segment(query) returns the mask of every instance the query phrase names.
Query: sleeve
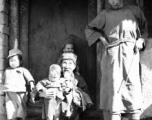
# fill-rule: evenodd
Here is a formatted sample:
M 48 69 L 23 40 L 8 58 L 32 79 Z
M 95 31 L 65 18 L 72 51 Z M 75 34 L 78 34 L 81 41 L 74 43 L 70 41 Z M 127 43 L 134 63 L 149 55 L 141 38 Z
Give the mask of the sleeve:
M 144 39 L 145 40 L 147 40 L 148 36 L 147 22 L 147 21 L 143 13 L 138 7 L 134 6 L 130 6 L 130 8 L 132 11 L 137 20 L 140 32 L 140 37 Z
M 63 92 L 59 89 L 57 93 L 57 97 L 61 99 L 62 101 L 64 99 Z
M 77 87 L 81 88 L 82 90 L 83 91 L 90 95 L 90 93 L 88 89 L 88 87 L 85 81 L 81 76 L 75 75 L 75 76 L 78 81 Z
M 25 78 L 28 83 L 32 81 L 33 82 L 35 82 L 33 77 L 29 71 L 27 69 L 23 68 L 24 72 L 23 70 L 23 74 Z
M 147 21 L 143 13 L 140 9 L 138 9 L 139 11 L 139 21 L 138 19 L 139 23 L 139 27 L 141 34 L 141 39 L 142 37 L 145 41 L 148 37 L 148 32 L 147 25 Z
M 101 35 L 102 37 L 102 31 L 104 28 L 106 22 L 105 15 L 105 10 L 103 11 L 91 22 L 86 26 L 85 31 L 86 38 L 88 42 L 89 46 L 90 46 L 96 42 L 100 37 Z
M 38 92 L 41 90 L 45 90 L 46 88 L 45 89 L 46 82 L 45 78 L 44 80 L 39 81 L 36 86 L 36 88 Z

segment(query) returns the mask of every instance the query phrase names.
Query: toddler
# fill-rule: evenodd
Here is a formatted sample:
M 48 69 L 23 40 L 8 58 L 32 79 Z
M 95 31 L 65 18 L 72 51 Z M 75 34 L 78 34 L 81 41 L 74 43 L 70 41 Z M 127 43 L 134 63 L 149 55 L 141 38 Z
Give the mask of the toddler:
M 71 116 L 73 112 L 72 104 L 74 103 L 79 106 L 81 105 L 81 99 L 79 93 L 76 92 L 77 86 L 78 81 L 73 77 L 75 76 L 68 71 L 65 71 L 63 74 L 63 78 L 61 78 L 61 84 L 62 90 L 64 94 L 66 99 L 62 102 L 62 112 L 65 113 L 66 118 L 67 117 L 71 117 Z
M 26 68 L 22 67 L 21 68 L 22 60 L 22 52 L 18 49 L 13 49 L 9 51 L 9 54 L 7 58 L 9 63 L 9 67 L 7 68 L 6 69 L 4 73 L 4 77 L 2 91 L 4 92 L 5 96 L 5 101 L 7 117 L 8 120 L 16 120 L 20 118 L 21 119 L 25 119 L 26 117 L 26 112 L 27 92 L 26 84 L 27 82 L 29 86 L 30 84 L 30 89 L 33 90 L 34 88 L 34 80 L 32 76 L 28 70 Z
M 44 97 L 44 102 L 42 114 L 42 119 L 53 120 L 59 120 L 61 109 L 61 103 L 64 98 L 61 88 L 60 79 L 61 74 L 61 70 L 60 66 L 56 64 L 52 64 L 49 69 L 49 73 L 48 78 L 46 78 L 38 82 L 36 86 L 37 91 L 40 93 L 40 96 Z M 46 92 L 51 94 L 53 94 L 49 96 L 51 97 L 45 97 Z

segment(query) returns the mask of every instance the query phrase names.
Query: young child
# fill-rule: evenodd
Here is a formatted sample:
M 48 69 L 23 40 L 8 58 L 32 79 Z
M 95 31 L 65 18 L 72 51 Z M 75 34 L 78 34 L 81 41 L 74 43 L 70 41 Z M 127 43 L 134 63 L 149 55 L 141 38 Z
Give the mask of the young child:
M 26 108 L 27 96 L 26 92 L 27 92 L 26 84 L 27 82 L 29 86 L 30 84 L 30 88 L 31 90 L 34 89 L 34 80 L 32 76 L 28 70 L 26 68 L 22 67 L 21 68 L 22 60 L 22 52 L 18 49 L 13 49 L 9 51 L 9 54 L 7 58 L 9 63 L 9 67 L 5 69 L 4 76 L 3 85 L 2 89 L 5 95 L 5 101 L 7 117 L 8 120 L 15 120 L 20 119 L 24 120 L 26 117 Z
M 75 47 L 74 38 L 73 40 L 70 36 L 62 47 L 62 53 L 74 53 L 75 54 L 76 50 L 75 52 Z M 76 68 L 74 72 L 76 73 L 74 74 L 80 75 L 79 68 L 79 61 L 77 57 L 77 64 Z M 58 64 L 60 60 L 59 58 L 58 62 Z
M 59 120 L 61 109 L 61 103 L 64 98 L 61 88 L 60 79 L 61 74 L 61 70 L 60 66 L 56 64 L 52 64 L 49 69 L 49 73 L 48 78 L 46 78 L 38 82 L 36 86 L 37 91 L 40 93 L 40 96 L 44 97 L 44 102 L 42 114 L 42 119 L 53 120 Z M 54 96 L 50 96 L 49 98 L 44 96 L 44 94 L 47 92 L 54 94 Z
M 81 106 L 81 99 L 79 93 L 76 93 L 77 85 L 78 81 L 73 77 L 75 76 L 68 71 L 65 71 L 63 74 L 63 78 L 61 78 L 61 84 L 62 90 L 64 94 L 66 99 L 62 102 L 62 112 L 65 113 L 66 118 L 67 117 L 71 117 L 71 116 L 73 112 L 72 104 L 74 103 L 79 106 Z

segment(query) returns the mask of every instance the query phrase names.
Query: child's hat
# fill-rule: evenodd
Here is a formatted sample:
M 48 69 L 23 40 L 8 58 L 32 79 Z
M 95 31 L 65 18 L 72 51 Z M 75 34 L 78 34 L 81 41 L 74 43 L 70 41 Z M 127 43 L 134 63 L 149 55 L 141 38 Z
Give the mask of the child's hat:
M 22 51 L 18 49 L 11 49 L 9 52 L 9 54 L 7 58 L 9 58 L 15 55 L 21 55 L 22 57 Z
M 77 61 L 77 55 L 73 53 L 63 53 L 60 58 L 59 61 L 60 65 L 62 61 L 65 60 L 72 60 L 74 63 L 75 65 Z

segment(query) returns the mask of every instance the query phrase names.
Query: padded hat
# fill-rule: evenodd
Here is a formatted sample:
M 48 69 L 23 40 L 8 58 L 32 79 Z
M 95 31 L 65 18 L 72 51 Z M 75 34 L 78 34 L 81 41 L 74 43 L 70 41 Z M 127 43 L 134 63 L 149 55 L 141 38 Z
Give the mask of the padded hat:
M 7 58 L 9 58 L 15 55 L 21 55 L 22 57 L 22 51 L 18 49 L 11 49 L 9 52 L 9 54 Z
M 74 63 L 75 65 L 77 61 L 77 55 L 73 53 L 63 53 L 60 58 L 58 62 L 59 62 L 60 65 L 62 61 L 65 60 L 72 60 Z

